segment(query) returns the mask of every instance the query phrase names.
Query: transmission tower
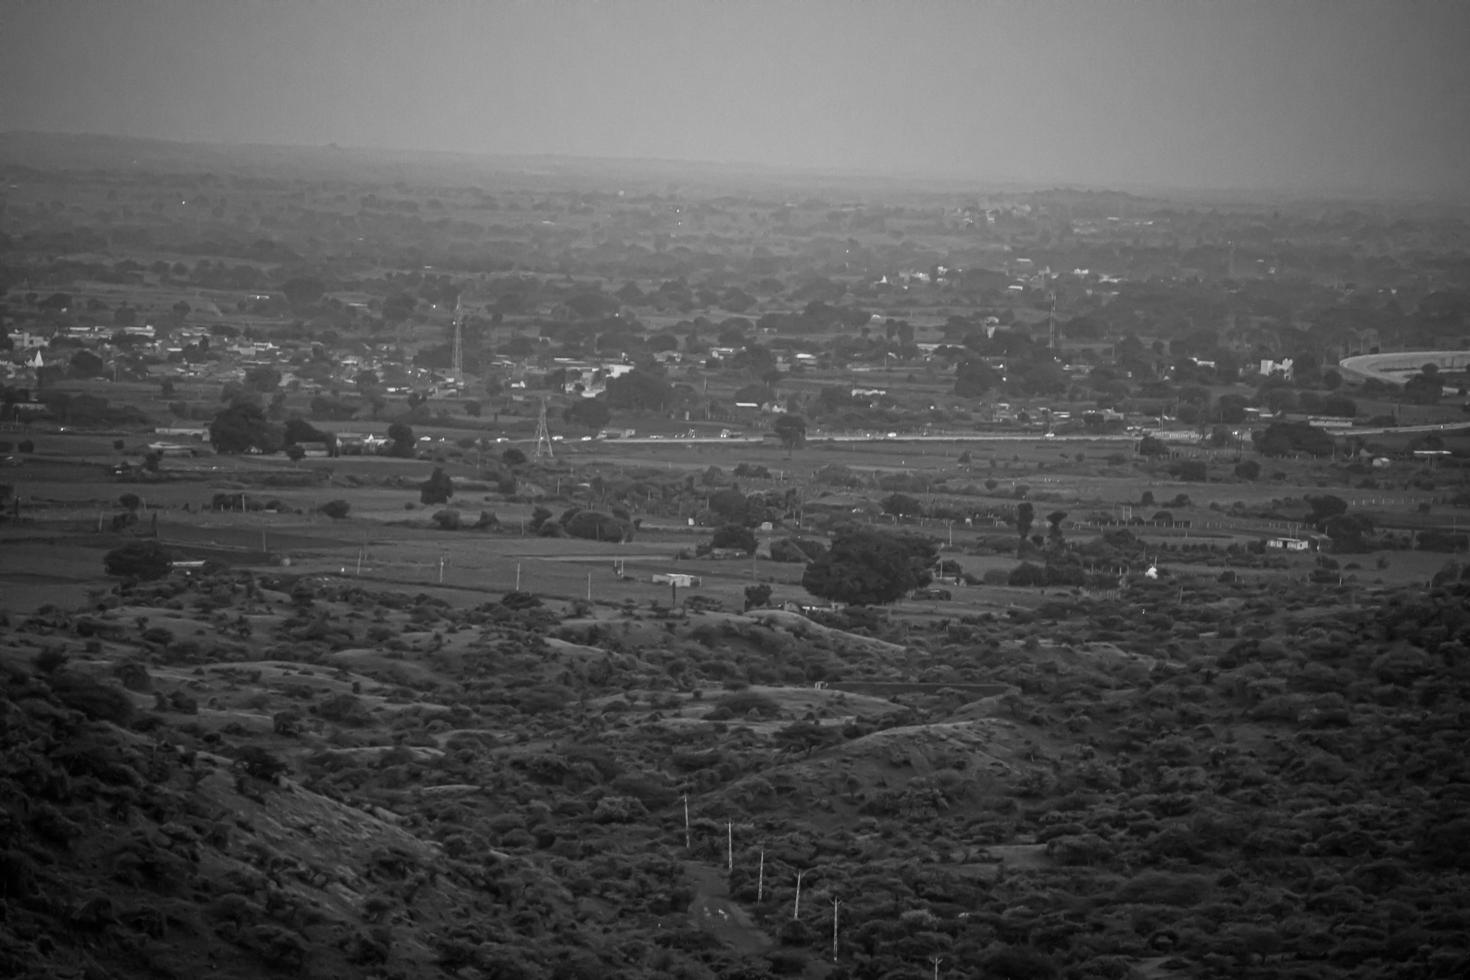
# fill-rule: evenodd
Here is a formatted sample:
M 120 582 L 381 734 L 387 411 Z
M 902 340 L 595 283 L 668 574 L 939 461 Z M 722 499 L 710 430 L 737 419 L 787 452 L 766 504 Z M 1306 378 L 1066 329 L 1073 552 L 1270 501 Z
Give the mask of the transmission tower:
M 1056 319 L 1056 294 L 1051 290 L 1048 294 L 1049 301 L 1048 324 L 1048 345 L 1050 350 L 1055 352 L 1059 349 Z
M 463 337 L 462 332 L 463 320 L 462 305 L 457 299 L 454 320 L 454 328 L 452 362 L 453 382 L 457 385 L 463 385 L 464 381 L 463 362 Z
M 536 442 L 533 457 L 537 459 L 554 459 L 554 453 L 547 420 L 547 406 L 546 401 L 543 397 L 541 404 L 536 433 Z

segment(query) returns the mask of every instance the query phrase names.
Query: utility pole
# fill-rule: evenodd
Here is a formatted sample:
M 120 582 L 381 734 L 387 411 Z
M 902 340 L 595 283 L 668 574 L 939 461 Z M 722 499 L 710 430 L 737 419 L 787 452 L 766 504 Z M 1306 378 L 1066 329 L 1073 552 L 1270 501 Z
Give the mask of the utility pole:
M 841 903 L 840 899 L 834 895 L 830 900 L 832 907 L 832 958 L 834 963 L 838 960 L 838 910 Z
M 733 872 L 733 823 L 727 820 L 727 872 Z
M 688 797 L 687 793 L 683 795 L 684 825 L 686 851 L 692 850 Z
M 764 872 L 764 848 L 762 847 L 759 854 L 758 879 L 757 902 L 759 903 L 763 898 Z
M 521 565 L 518 561 L 516 565 L 515 574 L 515 591 L 519 592 L 521 589 Z
M 933 980 L 939 980 L 939 966 L 943 961 L 943 957 L 937 954 L 933 954 L 928 958 L 933 967 Z
M 794 920 L 799 920 L 799 916 L 802 880 L 807 871 L 803 869 L 796 872 L 796 890 L 793 917 Z

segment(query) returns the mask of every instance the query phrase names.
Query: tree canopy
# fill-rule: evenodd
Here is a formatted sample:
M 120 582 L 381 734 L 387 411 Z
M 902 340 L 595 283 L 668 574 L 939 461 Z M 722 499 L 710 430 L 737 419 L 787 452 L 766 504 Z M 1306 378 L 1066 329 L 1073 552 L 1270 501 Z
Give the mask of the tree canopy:
M 808 592 L 821 598 L 853 604 L 884 604 L 892 602 L 932 581 L 931 569 L 937 558 L 937 542 L 926 536 L 905 532 L 890 532 L 850 525 L 836 530 L 828 553 L 808 564 L 801 583 Z
M 130 543 L 108 552 L 104 557 L 104 569 L 109 575 L 146 581 L 157 579 L 167 575 L 171 567 L 172 555 L 164 546 L 153 540 L 144 540 Z
M 804 442 L 806 434 L 806 422 L 802 416 L 790 414 L 783 414 L 773 423 L 773 431 L 776 436 L 788 453 L 792 450 L 801 446 Z
M 259 405 L 246 401 L 241 401 L 230 405 L 216 414 L 209 427 L 209 441 L 217 452 L 225 454 L 238 454 L 256 450 L 265 453 L 275 452 L 282 447 L 281 431 L 268 420 L 264 411 Z

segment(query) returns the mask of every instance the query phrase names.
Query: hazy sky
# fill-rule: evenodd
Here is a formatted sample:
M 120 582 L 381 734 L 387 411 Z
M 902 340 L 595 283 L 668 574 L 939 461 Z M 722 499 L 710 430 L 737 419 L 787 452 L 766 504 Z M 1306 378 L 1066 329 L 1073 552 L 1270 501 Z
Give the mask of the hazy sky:
M 584 0 L 0 0 L 0 128 L 207 140 L 751 162 L 854 171 L 1129 185 L 1412 191 L 1470 197 L 1470 3 L 1463 0 L 1019 0 Z

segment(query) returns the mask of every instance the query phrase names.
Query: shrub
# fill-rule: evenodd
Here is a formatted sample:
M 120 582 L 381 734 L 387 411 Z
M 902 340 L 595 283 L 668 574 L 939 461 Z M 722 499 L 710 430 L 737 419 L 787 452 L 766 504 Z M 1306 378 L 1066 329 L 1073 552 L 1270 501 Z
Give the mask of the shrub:
M 778 717 L 780 713 L 780 705 L 772 697 L 747 690 L 734 692 L 718 699 L 715 703 L 715 712 L 710 716 L 730 717 L 754 714 L 761 717 Z
M 286 773 L 289 768 L 287 764 L 261 747 L 252 745 L 241 749 L 236 757 L 235 766 L 251 777 L 267 781 L 274 781 L 277 777 Z
M 461 516 L 459 510 L 449 509 L 444 509 L 435 513 L 432 518 L 436 526 L 443 530 L 451 531 L 458 530 L 461 526 Z
M 323 504 L 320 509 L 320 512 L 332 519 L 339 520 L 347 518 L 350 510 L 350 505 L 346 500 L 336 499 Z

